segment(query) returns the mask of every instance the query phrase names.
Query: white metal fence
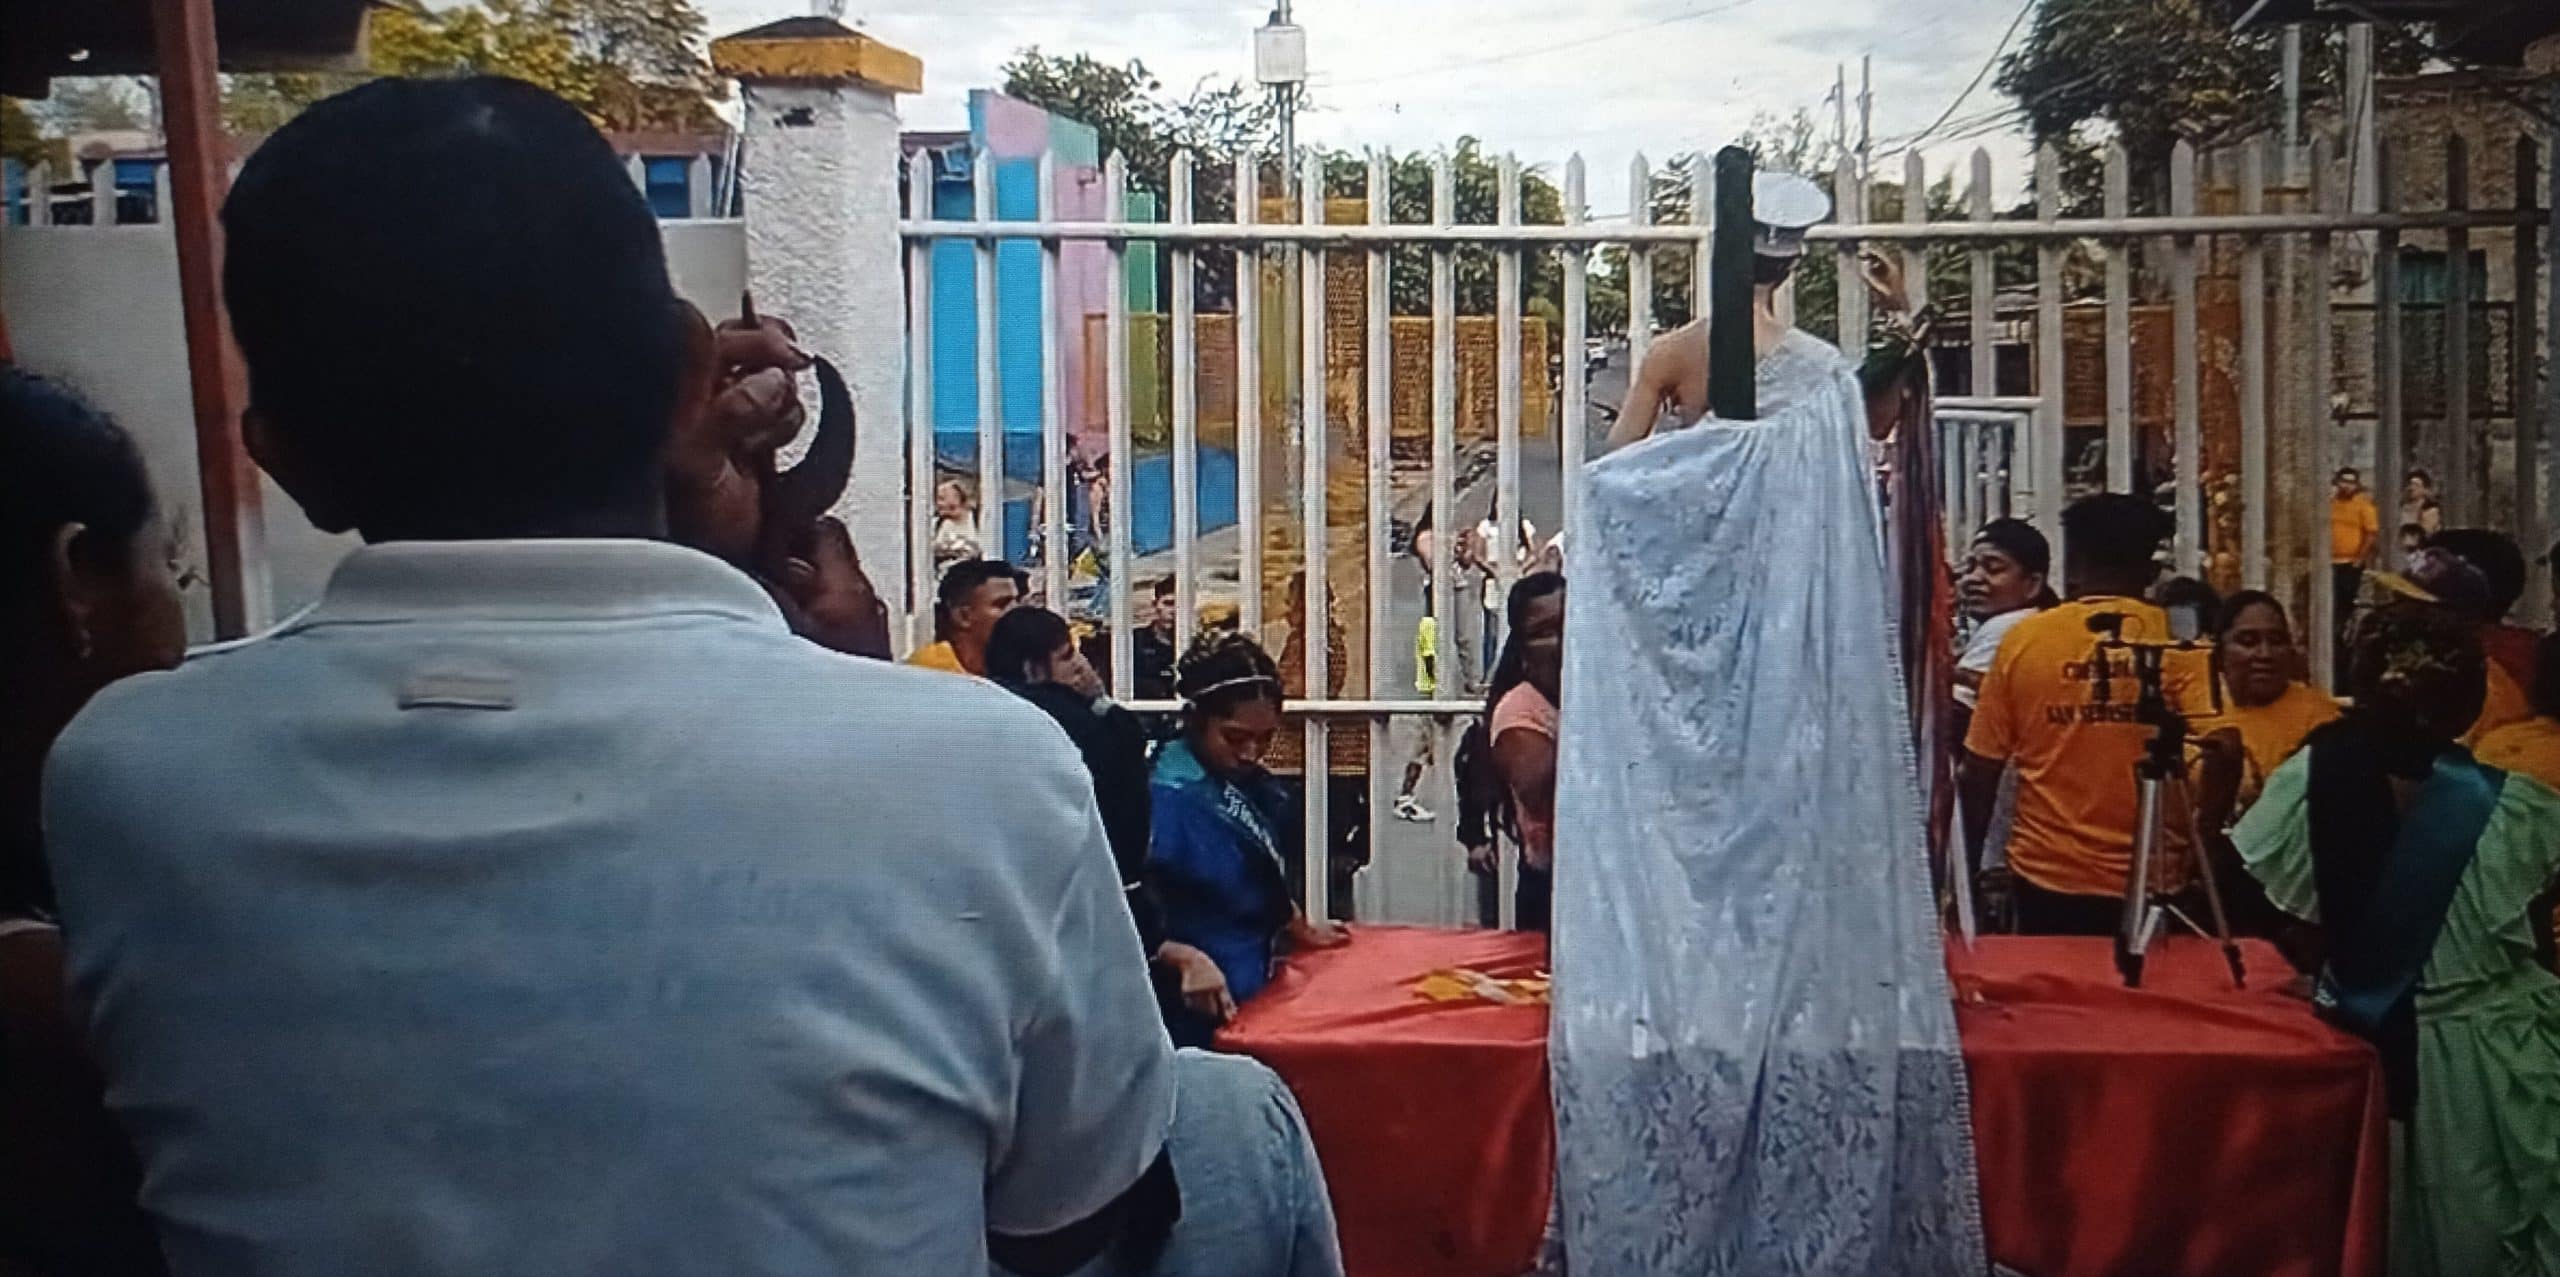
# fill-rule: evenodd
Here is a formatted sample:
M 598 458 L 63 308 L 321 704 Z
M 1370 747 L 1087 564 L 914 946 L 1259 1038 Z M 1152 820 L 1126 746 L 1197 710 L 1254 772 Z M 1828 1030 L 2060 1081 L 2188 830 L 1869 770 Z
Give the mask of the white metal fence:
M 2368 185 L 2322 143 L 2293 154 L 2254 144 L 2226 158 L 2217 195 L 2237 211 L 2199 213 L 2198 154 L 2181 143 L 2169 163 L 2166 216 L 2132 213 L 2127 160 L 2106 156 L 2100 217 L 2064 218 L 2058 157 L 2038 156 L 2032 220 L 1994 218 L 1990 158 L 1974 154 L 1963 221 L 1930 221 L 1920 197 L 1929 177 L 1916 153 L 1904 161 L 1902 220 L 1868 221 L 1880 184 L 1841 168 L 1841 220 L 1811 233 L 1837 260 L 1843 330 L 1862 336 L 1869 312 L 1854 255 L 1863 248 L 1902 253 L 1917 303 L 1927 303 L 1928 254 L 1955 251 L 1968 265 L 1971 393 L 1937 399 L 1951 545 L 1982 520 L 2011 512 L 2037 521 L 2060 550 L 2059 512 L 2066 496 L 2067 309 L 2101 307 L 2105 488 L 2136 485 L 2136 305 L 2168 307 L 2177 570 L 2199 575 L 2209 567 L 2199 254 L 2236 254 L 2237 323 L 2236 338 L 2237 584 L 2292 592 L 2318 669 L 2327 669 L 2335 611 L 2327 565 L 2328 478 L 2351 452 L 2332 402 L 2340 362 L 2334 308 L 2356 294 L 2337 285 L 2340 246 L 2371 254 L 2375 338 L 2349 369 L 2373 388 L 2372 489 L 2389 510 L 2412 441 L 2441 453 L 2449 525 L 2499 511 L 2530 552 L 2547 543 L 2544 440 L 2556 414 L 2538 377 L 2549 286 L 2535 231 L 2548 221 L 2539 151 L 2521 143 L 2514 158 L 2515 208 L 2469 208 L 2470 157 L 2457 138 L 2444 149 L 2445 208 L 2401 212 L 2392 162 Z M 1172 551 L 1179 644 L 1190 643 L 1205 569 L 1198 520 L 1198 361 L 1192 281 L 1200 254 L 1232 254 L 1240 282 L 1277 257 L 1295 284 L 1295 356 L 1286 421 L 1262 421 L 1260 289 L 1239 285 L 1234 298 L 1239 620 L 1248 633 L 1263 632 L 1264 455 L 1275 439 L 1294 441 L 1305 588 L 1304 696 L 1287 704 L 1304 735 L 1308 911 L 1327 912 L 1328 733 L 1366 730 L 1372 875 L 1393 870 L 1390 854 L 1434 858 L 1402 869 L 1441 899 L 1386 910 L 1416 920 L 1457 921 L 1468 911 L 1455 842 L 1441 834 L 1398 852 L 1380 843 L 1386 800 L 1403 764 L 1389 754 L 1391 721 L 1418 718 L 1438 725 L 1445 768 L 1449 727 L 1473 712 L 1445 651 L 1435 696 L 1399 699 L 1379 693 L 1389 633 L 1390 250 L 1415 246 L 1427 252 L 1430 305 L 1429 517 L 1444 536 L 1458 529 L 1454 253 L 1489 250 L 1496 260 L 1498 382 L 1492 507 L 1500 546 L 1518 545 L 1523 469 L 1522 268 L 1529 254 L 1562 254 L 1558 405 L 1563 526 L 1571 526 L 1587 432 L 1585 333 L 1592 253 L 1627 247 L 1629 363 L 1642 359 L 1652 322 L 1655 255 L 1686 252 L 1702 314 L 1711 200 L 1695 198 L 1690 223 L 1649 224 L 1645 160 L 1633 163 L 1634 219 L 1602 224 L 1587 219 L 1581 158 L 1563 165 L 1561 223 L 1523 225 L 1518 164 L 1501 160 L 1499 211 L 1490 225 L 1458 222 L 1449 159 L 1433 161 L 1430 221 L 1391 223 L 1386 200 L 1371 200 L 1364 224 L 1326 224 L 1323 198 L 1294 199 L 1294 221 L 1258 222 L 1261 171 L 1243 161 L 1231 173 L 1236 221 L 1197 223 L 1193 163 L 1179 156 L 1168 173 L 1169 219 L 1135 224 L 1122 216 L 1127 177 L 1117 155 L 1103 165 L 1108 209 L 1100 222 L 1055 220 L 1056 165 L 1041 159 L 1036 220 L 997 221 L 990 165 L 978 158 L 970 220 L 933 219 L 927 168 L 909 180 L 911 529 L 913 598 L 929 601 L 934 484 L 931 248 L 944 240 L 974 245 L 979 536 L 1001 545 L 1004 474 L 994 278 L 1000 241 L 1036 242 L 1041 253 L 1041 577 L 1049 600 L 1068 598 L 1067 406 L 1061 400 L 1060 246 L 1093 241 L 1110 250 L 1105 359 L 1109 519 L 1103 521 L 1112 688 L 1126 698 L 1133 683 L 1129 247 L 1151 241 L 1170 259 Z M 2424 240 L 2465 264 L 2476 235 L 2506 240 L 2512 262 L 2508 359 L 2512 457 L 2499 492 L 2488 491 L 2490 435 L 2471 402 L 2476 299 L 2468 269 L 2452 268 L 2440 310 L 2446 372 L 2440 422 L 2419 442 L 2406 419 L 2400 250 Z M 1338 430 L 1365 438 L 1368 695 L 1335 699 L 1328 690 L 1327 444 Z M 1326 418 L 1326 271 L 1294 266 L 1309 250 L 1361 253 L 1366 272 L 1364 423 Z M 1996 253 L 2033 252 L 2032 373 L 2025 393 L 1999 394 Z M 2104 281 L 2072 297 L 2068 257 L 2101 261 Z M 1431 573 L 1432 615 L 1454 618 L 1453 570 Z M 1295 192 L 1325 193 L 1325 165 L 1303 156 Z M 2308 176 L 2307 191 L 2278 189 L 2270 164 Z M 1366 189 L 1387 190 L 1387 158 L 1370 156 Z M 2350 209 L 2357 187 L 2379 188 L 2378 208 Z M 1518 567 L 1499 555 L 1504 590 Z

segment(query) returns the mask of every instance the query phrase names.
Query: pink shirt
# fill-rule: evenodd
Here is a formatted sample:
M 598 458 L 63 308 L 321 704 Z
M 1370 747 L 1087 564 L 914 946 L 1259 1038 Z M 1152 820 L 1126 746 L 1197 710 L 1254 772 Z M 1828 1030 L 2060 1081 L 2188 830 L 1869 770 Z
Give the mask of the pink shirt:
M 1505 694 L 1495 707 L 1490 726 L 1490 737 L 1497 744 L 1505 733 L 1516 729 L 1533 732 L 1553 742 L 1557 739 L 1558 709 L 1533 687 L 1524 683 Z M 1534 815 L 1514 791 L 1515 814 L 1523 842 L 1523 860 L 1539 868 L 1552 867 L 1552 818 Z

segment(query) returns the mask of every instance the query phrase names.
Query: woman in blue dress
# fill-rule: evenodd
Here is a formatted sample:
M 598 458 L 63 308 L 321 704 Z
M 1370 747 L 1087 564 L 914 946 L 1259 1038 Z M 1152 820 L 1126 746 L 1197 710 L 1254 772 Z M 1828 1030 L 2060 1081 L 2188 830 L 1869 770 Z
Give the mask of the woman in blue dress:
M 1239 633 L 1205 634 L 1176 665 L 1176 691 L 1186 706 L 1183 734 L 1160 750 L 1154 768 L 1149 871 L 1162 903 L 1167 936 L 1206 953 L 1226 978 L 1225 994 L 1212 1005 L 1185 1004 L 1167 1016 L 1177 1045 L 1205 1046 L 1220 1024 L 1267 985 L 1281 940 L 1306 948 L 1336 947 L 1348 938 L 1337 925 L 1309 921 L 1297 903 L 1295 884 L 1303 871 L 1297 797 L 1260 764 L 1281 724 L 1282 689 L 1275 664 L 1257 643 Z

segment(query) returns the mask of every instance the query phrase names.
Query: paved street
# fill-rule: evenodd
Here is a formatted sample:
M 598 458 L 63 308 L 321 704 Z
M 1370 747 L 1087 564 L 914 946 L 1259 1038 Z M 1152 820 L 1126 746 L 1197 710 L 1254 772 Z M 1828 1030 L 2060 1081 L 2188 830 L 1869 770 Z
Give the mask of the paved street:
M 1448 763 L 1457 735 L 1453 729 L 1418 794 L 1437 819 L 1428 823 L 1399 822 L 1383 804 L 1377 814 L 1374 861 L 1358 887 L 1363 917 L 1373 921 L 1454 924 L 1473 920 L 1474 896 L 1456 840 L 1455 803 Z M 1425 605 L 1422 573 L 1411 555 L 1401 555 L 1392 567 L 1391 627 L 1381 696 L 1413 696 L 1414 657 L 1412 639 Z M 1562 476 L 1560 439 L 1551 435 L 1522 441 L 1521 488 L 1524 514 L 1546 537 L 1560 528 Z M 1590 386 L 1589 455 L 1597 455 L 1607 432 L 1606 418 L 1595 409 L 1602 404 L 1614 408 L 1624 396 L 1628 372 L 1624 347 L 1612 347 L 1609 366 L 1596 371 Z M 1467 638 L 1477 660 L 1484 664 L 1472 590 L 1459 593 L 1455 625 L 1443 627 L 1441 650 L 1445 678 L 1458 675 L 1453 632 Z M 1403 726 L 1391 733 L 1389 754 L 1379 761 L 1380 787 L 1391 801 L 1412 751 L 1414 728 Z M 1494 494 L 1494 477 L 1489 469 L 1482 480 L 1459 494 L 1460 526 L 1470 526 L 1487 516 Z

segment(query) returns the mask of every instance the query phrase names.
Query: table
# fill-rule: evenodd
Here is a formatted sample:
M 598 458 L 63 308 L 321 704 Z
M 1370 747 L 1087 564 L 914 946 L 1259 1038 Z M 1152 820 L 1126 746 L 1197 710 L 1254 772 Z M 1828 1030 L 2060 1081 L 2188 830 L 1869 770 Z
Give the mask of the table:
M 2373 1277 L 2382 1270 L 2388 1140 L 2378 1065 L 2368 1047 L 2317 1022 L 2307 1005 L 2277 988 L 2291 973 L 2271 946 L 2249 944 L 2250 990 L 2233 991 L 2216 950 L 2184 937 L 2161 942 L 2142 991 L 2119 986 L 2107 940 L 1988 937 L 1973 951 L 1952 950 L 1992 1257 L 2033 1277 L 2142 1273 L 2150 1277 Z M 1554 1142 L 1546 1079 L 1543 1007 L 1417 1001 L 1412 982 L 1433 968 L 1459 966 L 1510 977 L 1545 967 L 1543 938 L 1512 933 L 1364 927 L 1349 948 L 1301 956 L 1228 1027 L 1221 1044 L 1269 1063 L 1296 1091 L 1325 1164 L 1352 1277 L 1514 1277 L 1534 1261 L 1552 1189 Z

